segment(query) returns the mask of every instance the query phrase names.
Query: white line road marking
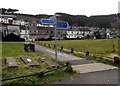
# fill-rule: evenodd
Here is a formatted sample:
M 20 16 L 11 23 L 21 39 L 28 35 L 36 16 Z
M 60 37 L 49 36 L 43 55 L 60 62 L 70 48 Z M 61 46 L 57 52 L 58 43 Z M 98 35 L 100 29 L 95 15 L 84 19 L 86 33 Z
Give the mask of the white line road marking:
M 47 49 L 47 51 L 48 51 L 55 54 L 55 51 L 52 51 Z M 63 55 L 59 52 L 57 52 L 58 55 Z
M 47 49 L 47 51 L 52 52 L 50 53 L 55 53 L 55 52 Z
M 58 59 L 61 61 L 74 60 L 79 60 L 83 58 L 81 58 L 73 57 L 72 55 L 72 57 L 64 53 L 57 51 L 57 55 L 61 58 Z M 55 51 L 47 49 L 47 53 L 48 52 L 55 54 Z M 54 57 L 55 59 L 55 56 Z

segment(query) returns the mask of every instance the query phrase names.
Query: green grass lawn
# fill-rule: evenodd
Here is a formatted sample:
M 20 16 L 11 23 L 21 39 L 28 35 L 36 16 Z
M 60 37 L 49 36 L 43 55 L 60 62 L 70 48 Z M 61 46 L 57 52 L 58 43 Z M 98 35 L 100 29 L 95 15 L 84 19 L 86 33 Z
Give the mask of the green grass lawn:
M 42 62 L 36 57 L 40 56 L 43 56 L 53 61 L 53 59 L 49 56 L 45 54 L 41 53 L 29 52 L 25 52 L 24 49 L 24 45 L 23 43 L 7 42 L 3 42 L 1 47 L 2 47 L 2 60 L 1 58 L 2 66 L 2 79 L 10 78 L 14 77 L 27 75 L 36 73 L 38 72 L 47 71 L 51 69 L 53 69 L 48 66 L 48 65 L 43 62 Z M 2 82 L 3 86 L 25 86 L 25 85 L 27 86 L 35 84 L 42 84 L 46 82 L 52 81 L 64 78 L 74 75 L 76 75 L 76 73 L 74 72 L 70 73 L 66 72 L 62 72 L 63 70 L 64 69 L 59 69 L 59 70 L 46 74 L 42 77 L 32 76 L 33 77 L 28 77 L 20 79 L 5 81 Z M 22 56 L 29 56 L 36 60 L 39 64 L 39 66 L 30 67 L 23 62 L 20 58 Z M 14 57 L 16 59 L 18 66 L 17 68 L 8 68 L 5 62 L 5 58 L 7 58 L 8 57 Z
M 113 50 L 114 49 L 115 49 L 115 52 L 113 53 L 117 54 L 118 52 L 118 46 L 119 48 L 118 43 L 118 39 L 99 39 L 93 40 L 95 39 L 91 39 L 89 40 L 58 40 L 57 43 L 58 48 L 59 47 L 63 46 L 65 48 L 70 48 L 68 49 L 74 48 L 75 50 L 82 51 L 88 51 L 92 53 L 95 53 L 104 55 L 111 54 Z M 54 41 L 39 41 L 41 42 L 54 45 Z M 114 45 L 114 48 L 113 47 Z

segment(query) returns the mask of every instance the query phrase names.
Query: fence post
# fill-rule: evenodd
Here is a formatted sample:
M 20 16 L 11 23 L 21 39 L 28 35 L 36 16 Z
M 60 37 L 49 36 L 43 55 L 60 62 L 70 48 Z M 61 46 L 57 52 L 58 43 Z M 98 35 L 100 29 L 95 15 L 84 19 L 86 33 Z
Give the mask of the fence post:
M 71 53 L 73 53 L 73 48 L 71 48 Z
M 86 56 L 89 56 L 89 51 L 86 51 Z
M 44 72 L 39 72 L 41 73 L 38 73 L 37 77 L 40 77 L 44 75 Z
M 63 45 L 60 50 L 61 52 L 63 49 Z
M 73 70 L 71 66 L 71 63 L 70 62 L 66 62 L 66 65 L 67 67 L 65 71 L 69 72 L 73 72 Z
M 114 58 L 114 62 L 115 64 L 119 64 L 120 60 L 119 58 L 115 56 Z
M 44 43 L 44 46 L 46 46 L 46 43 Z
M 54 44 L 54 49 L 56 47 Z
M 48 47 L 50 47 L 50 44 L 48 44 Z

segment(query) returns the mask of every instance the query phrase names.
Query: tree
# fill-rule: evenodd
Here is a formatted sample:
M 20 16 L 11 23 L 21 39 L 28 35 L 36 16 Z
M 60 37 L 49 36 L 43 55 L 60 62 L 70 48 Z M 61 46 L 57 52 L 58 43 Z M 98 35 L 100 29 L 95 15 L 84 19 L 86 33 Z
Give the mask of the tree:
M 16 12 L 20 10 L 17 9 L 13 9 L 9 8 L 9 9 L 4 8 L 0 8 L 0 13 L 5 14 L 10 13 L 14 14 Z
M 9 8 L 8 10 L 7 8 L 7 13 L 11 13 L 14 14 L 14 12 L 20 11 L 17 9 L 13 9 Z
M 95 35 L 96 39 L 101 39 L 102 37 L 101 32 L 100 31 L 96 31 L 95 33 L 94 31 L 94 37 Z
M 7 11 L 8 10 L 4 8 L 0 8 L 0 13 L 5 14 Z

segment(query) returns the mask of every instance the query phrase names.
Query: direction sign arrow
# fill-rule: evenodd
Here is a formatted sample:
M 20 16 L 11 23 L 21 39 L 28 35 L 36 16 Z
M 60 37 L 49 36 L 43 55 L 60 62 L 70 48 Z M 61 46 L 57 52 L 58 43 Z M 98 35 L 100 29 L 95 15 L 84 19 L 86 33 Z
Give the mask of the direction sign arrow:
M 54 20 L 50 19 L 41 19 L 41 23 L 44 24 L 55 24 Z
M 68 28 L 69 26 L 68 22 L 57 22 L 57 28 Z
M 69 26 L 68 22 L 57 22 L 57 27 L 55 28 L 60 28 L 60 29 L 64 28 L 68 28 Z M 41 23 L 44 24 L 52 24 L 50 25 L 54 24 L 55 24 L 55 23 L 54 19 L 41 19 Z

